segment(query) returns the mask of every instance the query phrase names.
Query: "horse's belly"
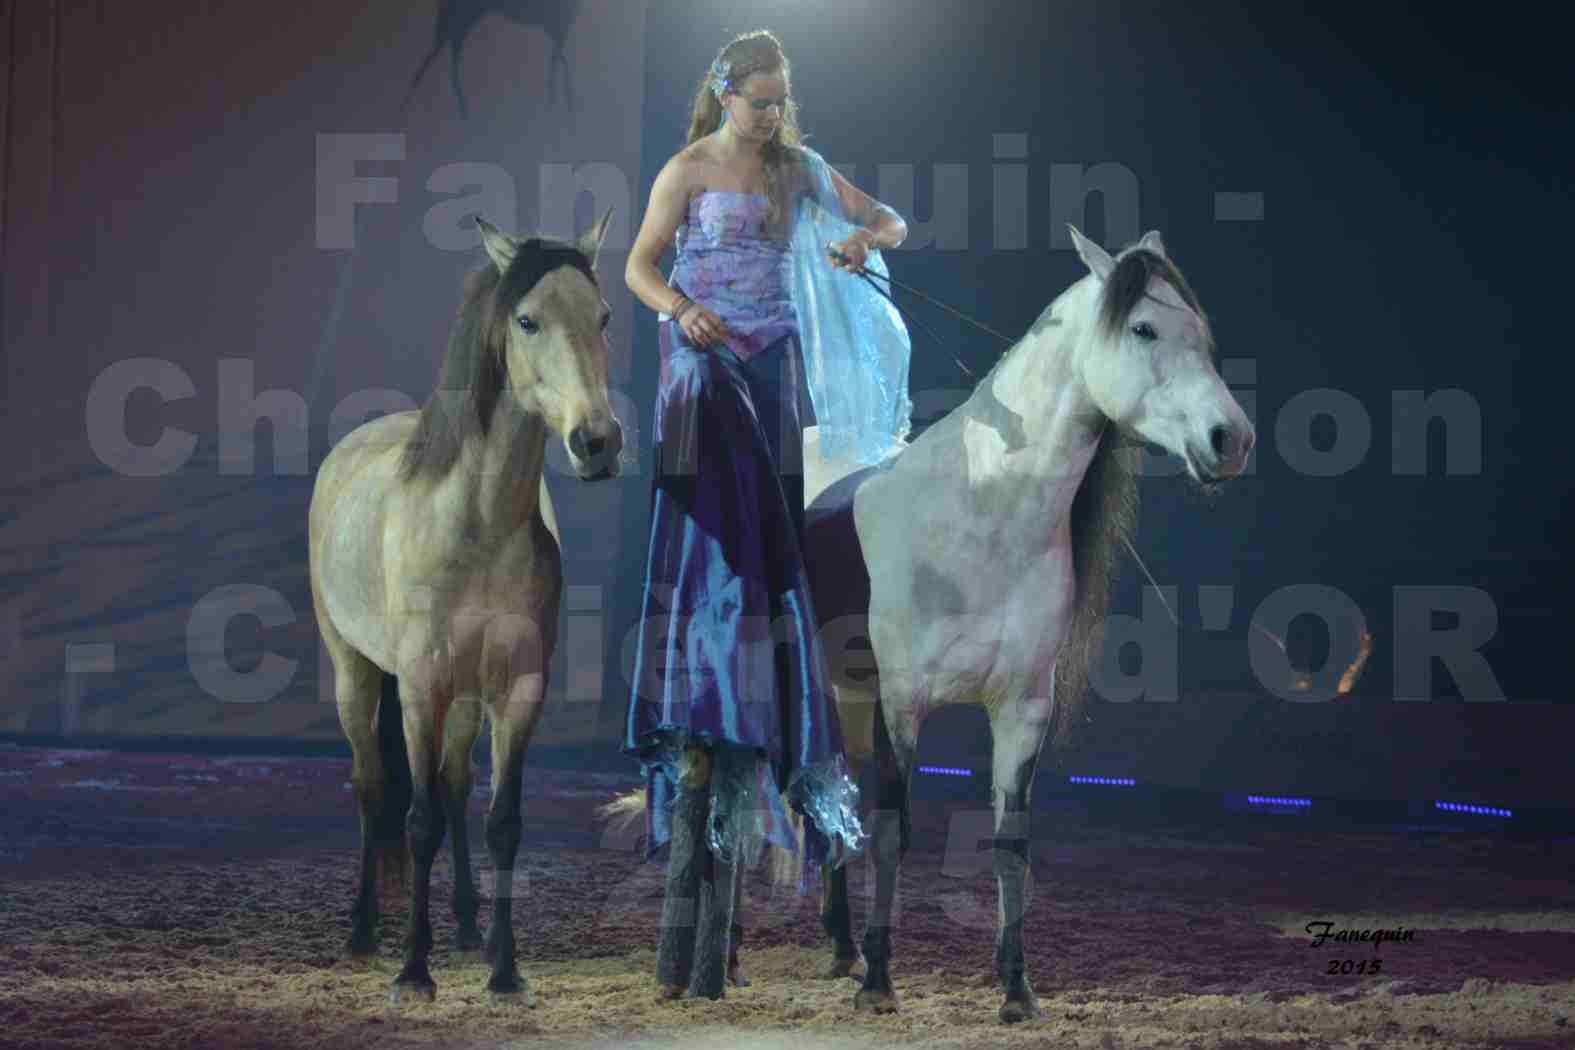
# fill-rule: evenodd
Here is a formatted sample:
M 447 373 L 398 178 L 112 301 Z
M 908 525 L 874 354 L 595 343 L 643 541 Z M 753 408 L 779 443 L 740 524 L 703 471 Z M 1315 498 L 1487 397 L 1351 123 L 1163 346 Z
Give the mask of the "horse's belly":
M 1053 555 L 1006 573 L 996 567 L 932 566 L 928 598 L 905 597 L 898 608 L 891 603 L 901 593 L 889 588 L 886 602 L 877 597 L 871 619 L 889 619 L 876 636 L 876 661 L 883 671 L 889 667 L 915 667 L 927 708 L 965 703 L 992 711 L 1035 690 L 1046 688 L 1070 620 L 1072 583 L 1069 564 Z

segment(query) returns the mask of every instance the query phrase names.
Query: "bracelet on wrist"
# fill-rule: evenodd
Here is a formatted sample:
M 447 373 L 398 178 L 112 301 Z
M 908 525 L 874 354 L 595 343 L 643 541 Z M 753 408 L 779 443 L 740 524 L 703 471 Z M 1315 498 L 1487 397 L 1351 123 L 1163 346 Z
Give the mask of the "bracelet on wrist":
M 677 323 L 688 309 L 694 306 L 694 302 L 685 295 L 680 297 L 678 302 L 669 313 L 671 320 Z

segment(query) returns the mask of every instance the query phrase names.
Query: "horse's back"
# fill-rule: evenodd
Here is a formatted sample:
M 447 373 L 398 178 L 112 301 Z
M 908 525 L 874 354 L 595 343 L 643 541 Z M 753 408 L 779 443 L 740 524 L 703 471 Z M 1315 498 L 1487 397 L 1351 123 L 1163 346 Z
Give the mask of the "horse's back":
M 367 421 L 354 428 L 333 446 L 319 470 L 319 479 L 326 473 L 331 474 L 347 470 L 355 471 L 356 465 L 364 465 L 369 458 L 396 452 L 401 454 L 421 415 L 418 410 L 410 410 L 384 415 Z
M 419 419 L 419 413 L 411 411 L 383 416 L 357 426 L 332 448 L 317 471 L 310 508 L 310 531 L 314 541 L 323 530 L 369 524 L 369 516 L 380 510 L 379 493 L 385 492 L 396 478 L 404 448 Z

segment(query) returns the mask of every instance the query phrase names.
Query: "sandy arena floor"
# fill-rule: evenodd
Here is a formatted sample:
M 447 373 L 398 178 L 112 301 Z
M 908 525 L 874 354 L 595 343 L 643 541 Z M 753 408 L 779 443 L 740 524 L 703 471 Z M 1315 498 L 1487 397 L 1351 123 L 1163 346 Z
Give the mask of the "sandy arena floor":
M 393 1006 L 386 999 L 404 929 L 402 902 L 386 902 L 381 957 L 360 967 L 343 959 L 358 834 L 343 760 L 0 749 L 0 1046 L 18 1048 L 178 1048 L 683 1046 L 688 1047 L 1055 1047 L 1310 1050 L 1321 1047 L 1575 1049 L 1575 841 L 1416 833 L 1333 833 L 1284 825 L 1116 826 L 1064 809 L 1036 817 L 1036 893 L 1027 921 L 1030 972 L 1046 1012 L 1042 1021 L 1006 1029 L 995 1021 L 999 998 L 992 969 L 995 892 L 987 855 L 947 845 L 949 831 L 968 828 L 978 804 L 922 803 L 915 813 L 916 846 L 904 871 L 893 970 L 904 1010 L 887 1018 L 855 1015 L 852 982 L 815 979 L 826 958 L 813 902 L 750 876 L 744 963 L 753 984 L 720 1002 L 654 1003 L 650 991 L 662 872 L 630 834 L 600 829 L 592 811 L 633 777 L 530 770 L 515 914 L 522 970 L 540 1001 L 536 1009 L 488 1002 L 483 965 L 451 957 L 448 853 L 438 862 L 434 895 L 436 1004 Z M 1312 948 L 1305 924 L 1325 919 L 1339 928 L 1409 928 L 1412 941 L 1381 945 L 1379 974 L 1328 973 L 1375 957 L 1371 944 Z M 479 788 L 470 830 L 485 895 L 487 862 L 478 838 L 485 788 Z M 862 917 L 866 871 L 861 863 L 852 874 L 855 914 Z

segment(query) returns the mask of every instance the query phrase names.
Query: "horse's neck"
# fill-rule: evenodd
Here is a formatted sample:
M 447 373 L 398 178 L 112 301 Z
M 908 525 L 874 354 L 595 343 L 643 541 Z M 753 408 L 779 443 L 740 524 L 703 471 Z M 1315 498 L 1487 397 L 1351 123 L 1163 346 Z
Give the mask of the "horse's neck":
M 1041 535 L 1065 526 L 1074 498 L 1097 448 L 1102 421 L 1077 370 L 1073 349 L 1091 327 L 1087 321 L 1089 289 L 1076 285 L 1057 299 L 1028 335 L 1013 348 L 958 411 L 961 418 L 958 431 L 971 489 L 993 489 L 995 497 L 985 502 L 1009 529 L 1027 528 Z
M 464 484 L 463 497 L 484 533 L 510 535 L 533 516 L 538 510 L 540 485 L 548 430 L 542 417 L 521 410 L 510 396 L 500 396 L 486 433 L 476 432 L 464 445 L 460 461 L 450 476 Z

